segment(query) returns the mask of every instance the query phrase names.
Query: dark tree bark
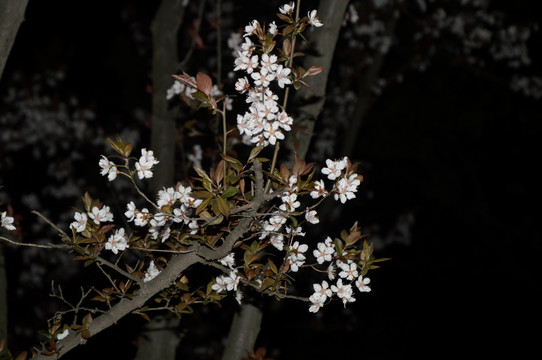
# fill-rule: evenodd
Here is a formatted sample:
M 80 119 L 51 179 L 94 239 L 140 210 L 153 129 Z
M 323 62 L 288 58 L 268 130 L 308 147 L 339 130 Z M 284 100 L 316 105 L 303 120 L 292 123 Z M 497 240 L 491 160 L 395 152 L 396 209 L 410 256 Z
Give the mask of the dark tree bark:
M 150 192 L 155 195 L 161 188 L 172 185 L 174 181 L 176 144 L 176 108 L 168 106 L 166 95 L 167 90 L 173 83 L 172 74 L 176 74 L 178 63 L 178 32 L 184 16 L 185 10 L 182 4 L 182 0 L 163 0 L 160 5 L 151 26 L 153 48 L 152 59 L 152 77 L 153 85 L 151 147 L 160 162 L 156 167 L 152 181 Z M 176 350 L 180 341 L 178 329 L 180 321 L 175 317 L 167 315 L 154 317 L 142 333 L 140 337 L 136 360 L 170 360 L 175 359 Z
M 292 166 L 294 162 L 294 151 L 299 157 L 305 160 L 313 134 L 316 121 L 323 108 L 325 101 L 328 78 L 334 54 L 335 46 L 337 42 L 342 23 L 349 0 L 336 0 L 334 1 L 320 1 L 318 9 L 318 15 L 325 26 L 316 29 L 310 34 L 311 52 L 304 57 L 303 66 L 306 69 L 313 65 L 323 67 L 323 71 L 317 76 L 310 78 L 310 84 L 314 90 L 314 93 L 306 88 L 299 89 L 294 98 L 294 102 L 301 105 L 295 107 L 299 113 L 295 120 L 296 126 L 296 131 L 291 133 L 286 142 L 287 147 L 290 151 L 288 155 L 289 159 L 287 165 Z
M 227 341 L 227 345 L 223 355 L 222 360 L 239 360 L 248 356 L 253 349 L 259 332 L 263 315 L 260 307 L 249 303 L 241 305 L 239 312 L 235 313 Z
M 173 83 L 172 74 L 176 73 L 179 60 L 177 51 L 178 45 L 178 33 L 185 11 L 181 0 L 162 1 L 151 25 L 153 49 L 152 60 L 152 79 L 153 83 L 152 118 L 151 147 L 160 162 L 155 169 L 150 191 L 155 194 L 163 187 L 172 185 L 174 180 L 175 164 L 175 152 L 176 129 L 175 122 L 176 108 L 168 106 L 166 95 L 167 90 Z
M 28 0 L 0 0 L 0 80 L 2 77 L 3 71 L 20 25 L 24 19 L 24 15 Z

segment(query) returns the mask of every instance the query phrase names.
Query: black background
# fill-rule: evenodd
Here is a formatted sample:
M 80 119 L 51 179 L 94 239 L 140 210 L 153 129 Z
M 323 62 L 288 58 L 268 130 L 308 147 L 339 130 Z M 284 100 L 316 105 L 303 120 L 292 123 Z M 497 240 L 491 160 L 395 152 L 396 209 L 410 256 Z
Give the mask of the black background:
M 361 192 L 370 190 L 375 197 L 362 195 L 341 215 L 340 222 L 347 228 L 357 219 L 362 226 L 376 222 L 391 227 L 397 214 L 408 210 L 415 214 L 411 244 L 394 244 L 379 250 L 377 256 L 393 258 L 371 274 L 372 292 L 361 297 L 345 310 L 338 302 L 315 316 L 307 312 L 305 304 L 265 302 L 265 313 L 258 345 L 267 347 L 270 355 L 280 359 L 337 359 L 345 357 L 373 359 L 410 358 L 443 358 L 474 355 L 485 358 L 506 352 L 518 354 L 535 348 L 539 341 L 540 305 L 541 298 L 539 263 L 541 234 L 539 226 L 541 103 L 511 92 L 506 85 L 473 75 L 468 67 L 450 65 L 446 58 L 437 58 L 429 69 L 388 90 L 375 102 L 359 135 L 359 143 L 352 158 L 367 165 Z M 65 86 L 85 103 L 92 103 L 104 123 L 125 120 L 134 104 L 150 106 L 150 97 L 144 90 L 149 81 L 148 59 L 138 56 L 127 24 L 119 18 L 127 2 L 31 1 L 4 74 L 5 80 L 15 69 L 31 74 L 57 66 L 63 67 L 67 75 Z M 218 358 L 235 304 L 226 302 L 221 316 L 215 311 L 205 311 L 183 319 L 184 336 L 179 352 L 182 359 Z M 132 358 L 141 319 L 131 318 L 104 332 L 66 357 L 70 359 L 97 358 Z M 141 24 L 148 24 L 155 9 L 151 2 L 136 1 L 129 3 Z M 511 16 L 527 18 L 533 10 L 532 3 L 523 1 L 509 8 Z M 540 33 L 532 39 L 533 70 L 540 69 Z M 26 311 L 11 303 L 11 325 Z M 256 17 L 247 10 L 234 15 L 242 23 Z M 197 355 L 194 350 L 198 346 L 207 347 L 211 355 Z M 13 348 L 18 349 L 26 342 L 14 339 Z

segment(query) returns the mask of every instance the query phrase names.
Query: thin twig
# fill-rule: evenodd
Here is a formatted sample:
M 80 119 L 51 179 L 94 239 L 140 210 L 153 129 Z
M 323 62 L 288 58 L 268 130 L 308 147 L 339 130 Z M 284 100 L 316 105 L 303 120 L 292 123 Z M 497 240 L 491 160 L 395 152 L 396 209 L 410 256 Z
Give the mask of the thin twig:
M 47 223 L 60 233 L 64 238 L 68 240 L 72 238 L 71 237 L 67 235 L 67 233 L 59 227 L 46 217 L 39 212 L 35 210 L 34 210 L 31 212 L 38 216 Z
M 56 249 L 60 248 L 65 249 L 70 247 L 68 245 L 62 244 L 57 245 L 53 244 L 48 244 L 46 245 L 42 244 L 26 243 L 18 242 L 8 238 L 4 237 L 0 237 L 0 240 L 2 240 L 11 244 L 18 246 L 33 247 L 51 249 Z

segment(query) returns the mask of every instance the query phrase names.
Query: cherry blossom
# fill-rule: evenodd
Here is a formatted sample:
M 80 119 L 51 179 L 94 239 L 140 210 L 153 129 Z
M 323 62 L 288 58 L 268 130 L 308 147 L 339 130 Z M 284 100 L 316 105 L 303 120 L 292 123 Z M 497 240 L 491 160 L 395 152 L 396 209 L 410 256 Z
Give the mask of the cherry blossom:
M 329 284 L 324 279 L 321 284 L 316 283 L 312 285 L 315 292 L 314 292 L 313 296 L 314 296 L 324 302 L 328 299 L 327 298 L 332 296 L 332 291 L 329 287 Z
M 235 265 L 235 259 L 234 254 L 235 253 L 231 252 L 229 254 L 219 260 L 221 264 L 228 267 L 232 269 Z
M 337 294 L 337 298 L 338 297 L 342 300 L 344 305 L 346 306 L 346 303 L 355 301 L 355 297 L 354 299 L 353 294 L 352 286 L 349 284 L 343 284 L 342 279 L 338 279 L 336 285 L 332 285 L 331 288 L 332 291 Z
M 283 204 L 279 205 L 279 209 L 285 212 L 290 212 L 295 211 L 296 208 L 300 206 L 300 202 L 298 201 L 297 200 L 297 194 L 293 193 L 294 194 L 287 194 L 281 197 Z
M 99 163 L 101 170 L 100 174 L 103 176 L 107 175 L 109 181 L 113 181 L 117 176 L 118 171 L 116 165 L 111 161 L 103 155 L 102 155 L 100 160 Z
M 112 222 L 113 220 L 113 215 L 110 210 L 109 206 L 104 206 L 100 209 L 97 208 L 99 207 L 94 206 L 91 211 L 88 215 L 94 222 L 95 224 L 100 225 L 101 222 Z
M 311 191 L 310 195 L 313 199 L 317 199 L 318 197 L 322 197 L 327 195 L 327 192 L 325 188 L 325 184 L 324 184 L 323 180 L 319 180 L 314 183 L 314 189 L 315 190 Z
M 152 178 L 153 174 L 151 170 L 153 166 L 160 162 L 154 157 L 152 149 L 148 151 L 145 149 L 141 149 L 141 156 L 139 160 L 135 165 L 137 170 L 138 177 L 141 179 L 146 178 Z
M 77 233 L 83 232 L 86 228 L 88 218 L 86 213 L 76 212 L 75 213 L 74 215 L 75 221 L 70 224 L 70 228 L 73 228 Z
M 289 76 L 291 72 L 291 68 L 283 67 L 283 65 L 278 65 L 278 66 L 276 70 L 276 79 L 280 88 L 284 88 L 284 86 L 292 83 L 291 78 L 290 80 Z
M 319 217 L 318 219 L 316 210 L 311 210 L 305 213 L 305 218 L 309 223 L 316 224 L 320 222 Z
M 131 202 L 127 204 L 127 210 L 124 214 L 125 216 L 128 220 L 128 222 L 130 222 L 134 220 L 136 213 L 136 207 L 133 201 L 131 201 Z
M 286 15 L 289 14 L 294 10 L 295 6 L 294 2 L 293 1 L 291 2 L 283 5 L 279 7 L 280 14 L 281 13 Z
M 16 227 L 12 225 L 14 221 L 14 218 L 9 216 L 8 217 L 6 212 L 2 212 L 1 215 L 0 223 L 2 227 L 6 228 L 8 230 L 12 231 L 16 229 Z
M 309 302 L 310 300 L 311 304 L 309 308 L 309 312 L 315 313 L 319 311 L 319 309 L 323 307 L 324 306 L 324 302 L 321 297 L 317 296 L 314 295 L 316 294 L 314 294 L 309 297 Z
M 318 19 L 317 14 L 317 10 L 313 10 L 308 12 L 309 23 L 314 26 L 316 27 L 320 27 L 323 26 L 323 23 Z
M 106 250 L 110 250 L 115 254 L 119 253 L 117 252 L 119 251 L 123 251 L 127 248 L 129 247 L 128 242 L 125 236 L 125 232 L 124 228 L 121 228 L 116 230 L 114 234 L 109 237 L 107 243 L 105 244 L 105 248 Z
M 342 270 L 339 274 L 339 277 L 344 278 L 348 280 L 352 280 L 358 276 L 357 265 L 357 264 L 352 261 L 347 262 L 349 263 L 339 263 L 338 266 Z
M 330 261 L 332 260 L 332 256 L 334 252 L 335 251 L 333 246 L 328 246 L 324 243 L 321 242 L 317 244 L 317 248 L 313 251 L 313 254 L 319 264 L 322 264 L 326 261 Z
M 160 274 L 161 271 L 155 266 L 154 260 L 150 260 L 152 261 L 149 264 L 149 266 L 146 271 L 145 271 L 143 280 L 144 282 L 148 282 L 150 281 Z
M 362 292 L 370 292 L 371 290 L 371 289 L 368 285 L 370 282 L 370 278 L 364 277 L 360 275 L 356 281 L 355 284 L 361 293 Z
M 326 165 L 327 167 L 322 168 L 321 172 L 328 177 L 329 180 L 334 180 L 341 176 L 341 174 L 342 170 L 346 168 L 347 163 L 345 157 L 343 160 L 334 161 L 330 159 L 326 159 Z

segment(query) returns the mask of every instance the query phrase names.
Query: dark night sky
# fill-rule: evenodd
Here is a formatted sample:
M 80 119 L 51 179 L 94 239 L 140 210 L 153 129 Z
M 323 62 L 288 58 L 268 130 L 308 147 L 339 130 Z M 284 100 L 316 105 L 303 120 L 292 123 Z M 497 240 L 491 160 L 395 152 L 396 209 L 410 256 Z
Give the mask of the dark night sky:
M 466 66 L 452 66 L 444 59 L 437 59 L 427 72 L 406 78 L 404 84 L 391 88 L 375 102 L 360 133 L 354 158 L 366 164 L 365 185 L 375 196 L 362 195 L 340 219 L 347 227 L 354 221 L 392 226 L 398 214 L 409 210 L 416 215 L 411 244 L 395 244 L 380 250 L 378 256 L 393 258 L 372 274 L 373 291 L 344 311 L 338 303 L 318 317 L 308 314 L 304 304 L 268 305 L 259 342 L 270 349 L 282 348 L 280 359 L 333 359 L 351 355 L 355 358 L 380 359 L 415 357 L 447 358 L 455 354 L 476 354 L 488 358 L 501 352 L 532 349 L 539 340 L 527 325 L 537 327 L 540 322 L 542 294 L 538 267 L 541 251 L 539 220 L 540 187 L 536 170 L 539 163 L 542 103 L 512 93 L 506 85 L 483 77 L 476 77 Z M 65 86 L 86 104 L 92 104 L 104 123 L 126 120 L 135 105 L 149 106 L 151 100 L 145 90 L 148 80 L 148 61 L 138 56 L 128 23 L 119 16 L 126 2 L 31 1 L 4 76 L 8 79 L 10 71 L 19 70 L 29 74 L 61 66 L 67 73 Z M 180 348 L 210 341 L 205 336 L 212 333 L 214 345 L 222 335 L 210 326 L 198 327 L 204 320 L 222 329 L 228 320 L 203 313 L 185 321 L 190 331 Z M 109 330 L 66 359 L 99 355 L 99 349 L 92 349 L 94 341 L 108 347 L 122 336 L 115 330 Z M 155 8 L 146 1 L 134 1 L 132 7 L 143 25 Z M 541 70 L 539 33 L 534 44 L 535 69 Z M 520 18 L 524 9 L 514 8 L 512 13 Z M 126 320 L 120 327 L 140 323 L 135 320 Z M 123 341 L 130 344 L 130 332 Z M 329 344 L 335 347 L 331 356 Z

